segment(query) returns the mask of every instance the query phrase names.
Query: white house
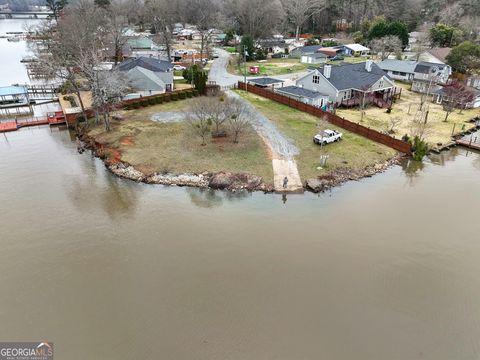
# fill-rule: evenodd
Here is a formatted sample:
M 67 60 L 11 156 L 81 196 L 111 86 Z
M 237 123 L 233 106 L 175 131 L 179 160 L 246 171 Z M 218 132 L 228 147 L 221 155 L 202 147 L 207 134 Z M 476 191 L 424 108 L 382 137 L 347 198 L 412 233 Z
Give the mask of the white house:
M 315 52 L 317 53 L 303 55 L 301 56 L 300 61 L 301 63 L 312 64 L 316 64 L 325 63 L 329 57 L 325 54 L 320 52 Z
M 339 46 L 336 48 L 341 48 L 343 54 L 347 55 L 348 56 L 365 56 L 369 54 L 370 50 L 370 49 L 360 44 L 349 44 L 345 45 Z
M 419 62 L 416 66 L 414 72 L 414 76 L 412 84 L 412 91 L 423 93 L 431 92 L 435 90 L 439 90 L 442 84 L 446 84 L 449 78 L 452 73 L 452 68 L 448 65 L 439 63 Z

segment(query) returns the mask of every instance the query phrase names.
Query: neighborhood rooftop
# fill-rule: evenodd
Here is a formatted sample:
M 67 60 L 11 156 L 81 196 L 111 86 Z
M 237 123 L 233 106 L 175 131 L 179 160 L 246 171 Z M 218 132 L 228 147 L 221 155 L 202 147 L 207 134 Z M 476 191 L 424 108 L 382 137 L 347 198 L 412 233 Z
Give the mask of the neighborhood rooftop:
M 260 86 L 266 86 L 284 82 L 283 80 L 267 77 L 263 77 L 261 78 L 249 79 L 248 82 L 250 82 Z
M 118 65 L 117 69 L 121 71 L 127 71 L 138 66 L 155 72 L 165 72 L 173 70 L 173 65 L 169 62 L 164 60 L 160 60 L 152 57 L 138 57 L 136 58 L 131 58 Z
M 326 65 L 331 67 L 331 73 L 328 80 L 337 90 L 356 89 L 360 90 L 368 88 L 380 79 L 385 76 L 388 78 L 388 75 L 376 64 L 372 62 L 371 64 L 371 71 L 366 71 L 366 62 L 351 64 L 344 63 L 340 65 Z M 323 74 L 324 66 L 316 68 L 318 71 Z
M 296 86 L 287 86 L 285 87 L 279 88 L 278 87 L 277 92 L 292 95 L 299 97 L 303 97 L 313 99 L 319 98 L 317 97 L 321 96 L 328 96 L 320 93 L 321 92 L 314 91 L 300 87 Z
M 380 68 L 386 71 L 393 71 L 413 74 L 418 63 L 416 61 L 410 60 L 404 60 L 386 59 L 377 64 Z

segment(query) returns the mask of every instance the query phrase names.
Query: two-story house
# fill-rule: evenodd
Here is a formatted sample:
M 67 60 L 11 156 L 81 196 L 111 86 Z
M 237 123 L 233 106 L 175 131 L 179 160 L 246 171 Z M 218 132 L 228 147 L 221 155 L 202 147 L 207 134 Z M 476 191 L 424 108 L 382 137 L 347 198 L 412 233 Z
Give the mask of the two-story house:
M 423 93 L 430 93 L 441 89 L 441 85 L 447 84 L 449 78 L 452 73 L 452 70 L 450 66 L 442 63 L 418 62 L 416 66 L 414 71 L 414 75 L 412 85 L 412 91 Z

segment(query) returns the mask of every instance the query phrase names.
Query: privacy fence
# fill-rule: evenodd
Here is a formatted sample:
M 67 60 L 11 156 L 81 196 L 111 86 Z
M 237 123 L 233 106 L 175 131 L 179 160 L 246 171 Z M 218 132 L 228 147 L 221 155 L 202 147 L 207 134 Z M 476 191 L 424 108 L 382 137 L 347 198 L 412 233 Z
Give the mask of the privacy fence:
M 245 82 L 238 82 L 238 88 L 269 99 L 326 120 L 334 125 L 338 126 L 348 131 L 355 133 L 371 140 L 385 145 L 405 154 L 411 154 L 412 150 L 410 144 L 383 133 L 345 119 L 335 114 L 328 112 L 326 112 L 319 108 L 288 97 L 263 88 L 252 85 L 246 86 Z

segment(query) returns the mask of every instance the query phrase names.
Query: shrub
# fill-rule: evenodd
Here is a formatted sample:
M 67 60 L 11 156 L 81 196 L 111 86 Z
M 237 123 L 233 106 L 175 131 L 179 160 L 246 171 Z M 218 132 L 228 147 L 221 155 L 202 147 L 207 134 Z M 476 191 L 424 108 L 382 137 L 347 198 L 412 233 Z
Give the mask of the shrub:
M 155 105 L 156 103 L 156 99 L 154 98 L 149 98 L 148 100 L 148 104 L 151 105 Z
M 169 102 L 171 99 L 170 94 L 164 94 L 163 98 L 164 96 L 164 101 Z
M 141 106 L 140 102 L 136 102 L 132 104 L 132 107 L 135 109 L 139 109 Z
M 195 89 L 193 90 L 192 91 L 192 95 L 195 97 L 199 96 L 199 91 Z
M 189 91 L 185 93 L 187 98 L 192 98 L 193 94 L 192 95 L 192 91 Z
M 157 96 L 155 99 L 157 104 L 161 104 L 163 102 L 163 98 L 161 96 Z
M 174 101 L 178 100 L 178 94 L 176 93 L 172 93 L 170 96 L 171 100 Z
M 418 136 L 415 136 L 412 142 L 410 139 L 410 142 L 412 146 L 412 152 L 413 152 L 412 156 L 414 160 L 418 161 L 422 161 L 423 157 L 427 154 L 429 150 L 428 145 L 425 141 Z
M 184 92 L 182 92 L 178 94 L 180 100 L 181 99 L 186 99 L 186 93 Z
M 146 107 L 150 106 L 149 105 L 149 103 L 148 99 L 144 99 L 146 100 L 143 100 L 139 103 L 141 103 L 141 106 Z

